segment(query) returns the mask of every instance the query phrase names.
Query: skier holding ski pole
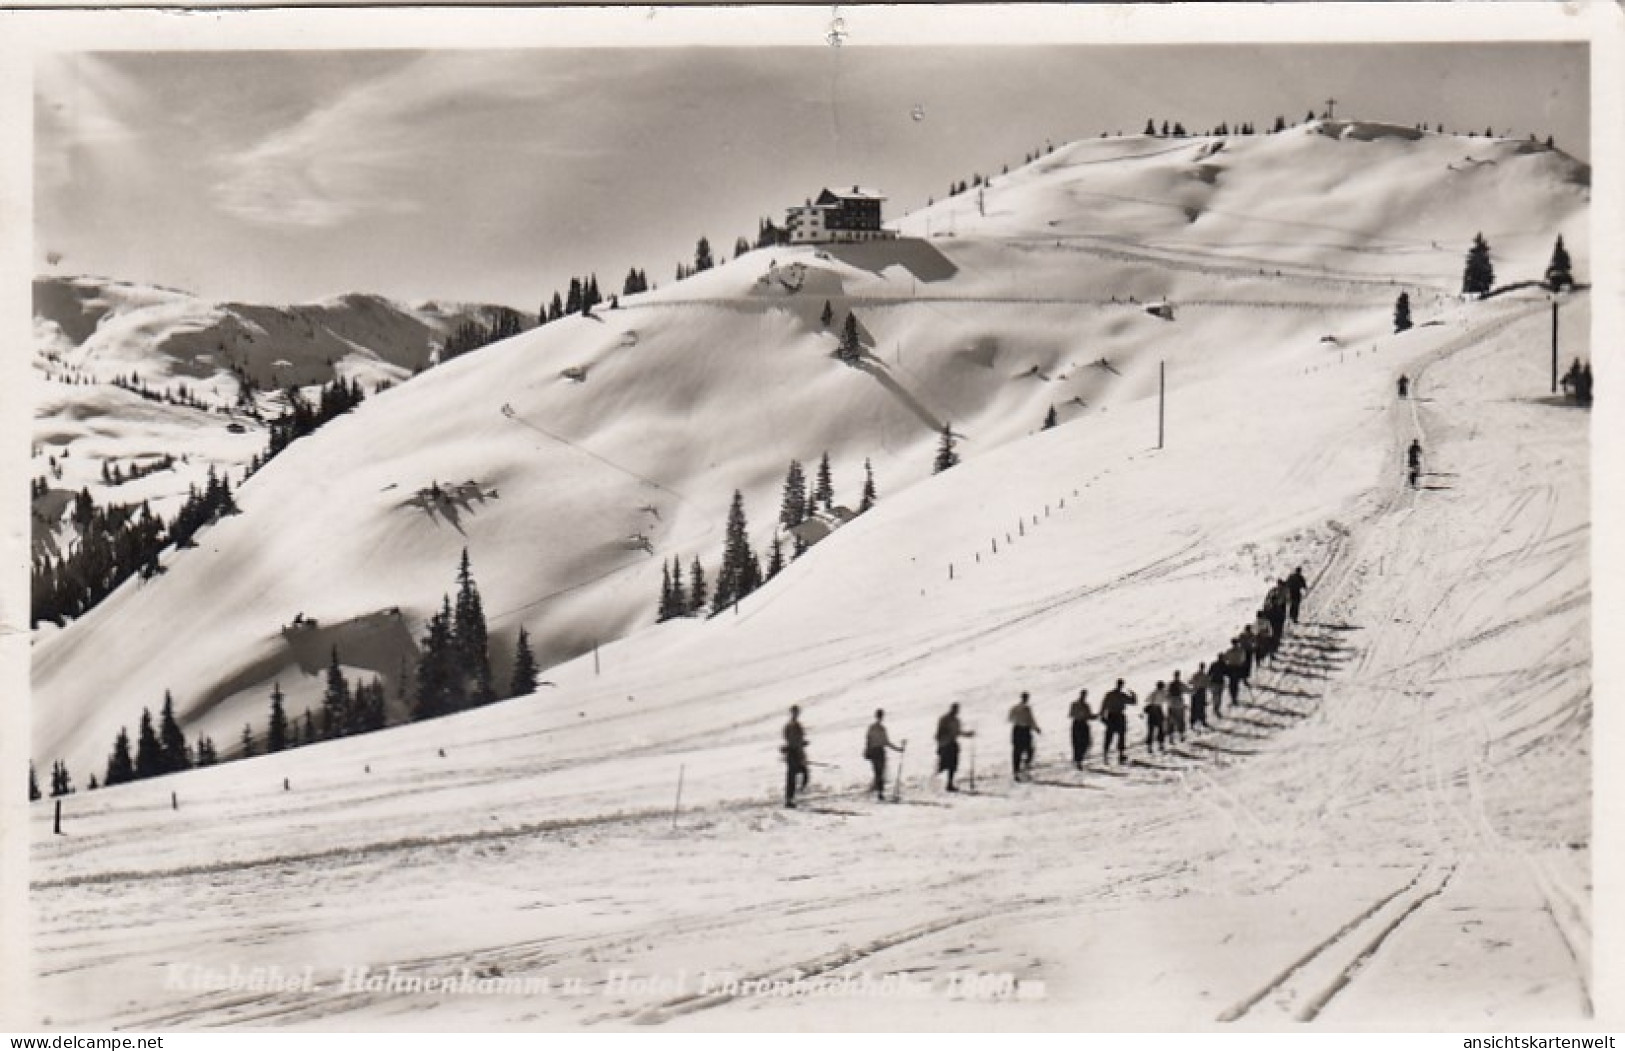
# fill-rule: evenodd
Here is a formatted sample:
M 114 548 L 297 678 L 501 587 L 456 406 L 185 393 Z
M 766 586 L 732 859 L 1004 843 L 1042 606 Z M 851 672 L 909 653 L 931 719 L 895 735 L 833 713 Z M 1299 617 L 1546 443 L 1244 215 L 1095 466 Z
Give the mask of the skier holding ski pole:
M 883 722 L 885 711 L 877 709 L 875 713 L 875 721 L 868 727 L 864 756 L 870 762 L 873 772 L 873 782 L 871 787 L 877 799 L 884 801 L 885 796 L 887 750 L 902 752 L 903 747 L 890 741 L 888 732 Z
M 1012 725 L 1012 763 L 1014 780 L 1024 780 L 1032 765 L 1035 750 L 1033 735 L 1041 732 L 1029 705 L 1029 694 L 1023 691 L 1017 704 L 1010 709 L 1009 720 Z
M 784 743 L 781 749 L 786 762 L 785 807 L 796 807 L 795 798 L 797 791 L 805 791 L 809 776 L 808 762 L 806 754 L 807 738 L 799 720 L 800 706 L 791 706 L 790 717 L 783 730 Z
M 974 732 L 962 728 L 959 716 L 959 704 L 956 702 L 951 705 L 947 713 L 940 718 L 936 731 L 936 739 L 938 758 L 938 771 L 947 775 L 946 790 L 950 792 L 959 791 L 954 782 L 958 767 L 960 747 L 958 738 L 974 736 Z

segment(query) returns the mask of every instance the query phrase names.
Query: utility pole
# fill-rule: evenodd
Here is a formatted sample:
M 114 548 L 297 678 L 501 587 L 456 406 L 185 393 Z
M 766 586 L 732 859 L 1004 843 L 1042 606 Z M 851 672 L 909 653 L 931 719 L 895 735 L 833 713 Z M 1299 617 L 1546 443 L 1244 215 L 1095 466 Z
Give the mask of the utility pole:
M 1334 119 L 1335 115 L 1335 105 L 1337 100 L 1334 98 L 1329 98 L 1326 100 L 1327 108 L 1327 119 Z
M 1558 390 L 1559 350 L 1559 303 L 1555 293 L 1552 299 L 1551 373 L 1551 393 L 1555 395 Z
M 1165 416 L 1165 361 L 1159 363 L 1158 427 L 1158 436 L 1157 449 L 1161 450 L 1164 446 Z

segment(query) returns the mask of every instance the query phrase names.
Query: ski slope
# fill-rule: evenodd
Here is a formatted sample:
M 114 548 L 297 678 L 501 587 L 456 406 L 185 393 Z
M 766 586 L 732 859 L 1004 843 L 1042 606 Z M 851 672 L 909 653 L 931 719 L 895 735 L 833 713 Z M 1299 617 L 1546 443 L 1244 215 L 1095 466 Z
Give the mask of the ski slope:
M 1371 350 L 1388 332 L 1394 297 L 1407 290 L 1420 323 L 1453 311 L 1464 245 L 1482 228 L 1506 284 L 1538 278 L 1559 229 L 1578 260 L 1588 254 L 1586 165 L 1523 142 L 1475 139 L 1337 121 L 1272 136 L 1175 140 L 1134 137 L 1077 142 L 993 182 L 979 205 L 966 193 L 899 220 L 903 239 L 881 245 L 759 250 L 688 280 L 624 300 L 621 309 L 559 321 L 424 373 L 293 446 L 237 494 L 243 514 L 211 527 L 151 581 L 133 581 L 67 630 L 39 632 L 34 645 L 34 754 L 43 769 L 60 757 L 82 782 L 103 764 L 112 738 L 171 691 L 184 729 L 230 748 L 245 723 L 264 725 L 272 683 L 280 683 L 295 714 L 314 704 L 332 647 L 352 676 L 381 676 L 391 697 L 467 546 L 491 626 L 497 681 L 505 681 L 516 634 L 526 627 L 545 667 L 637 635 L 652 624 L 663 564 L 700 558 L 714 580 L 730 494 L 743 491 L 756 549 L 765 555 L 787 463 L 830 454 L 839 503 L 855 507 L 865 459 L 872 461 L 883 501 L 927 478 L 941 426 L 951 424 L 971 460 L 1033 435 L 1050 409 L 1087 444 L 1109 441 L 1113 415 L 1152 396 L 1164 362 L 1177 388 Z M 857 316 L 867 356 L 853 369 L 831 357 L 846 312 Z M 291 636 L 282 629 L 302 613 L 320 629 Z M 1147 312 L 1168 303 L 1172 320 Z
M 1458 302 L 1460 253 L 1421 247 L 1506 213 L 1528 231 L 1485 229 L 1505 284 L 1537 277 L 1558 221 L 1583 274 L 1585 204 L 1560 156 L 1508 147 L 1482 190 L 1518 194 L 1519 212 L 1481 212 L 1471 194 L 1444 194 L 1422 215 L 1367 205 L 1365 235 L 1322 244 L 1278 221 L 1309 220 L 1352 154 L 1399 180 L 1447 179 L 1469 140 L 1391 135 L 1362 125 L 1230 144 L 1139 139 L 1077 143 L 995 183 L 974 222 L 959 198 L 953 229 L 879 248 L 759 252 L 591 319 L 564 321 L 430 371 L 293 446 L 239 494 L 246 513 L 211 528 L 150 587 L 123 591 L 69 629 L 36 640 L 36 750 L 97 768 L 114 728 L 168 680 L 195 727 L 228 742 L 273 674 L 296 700 L 315 696 L 276 626 L 296 610 L 384 635 L 378 611 L 398 603 L 408 625 L 446 589 L 466 543 L 496 630 L 577 635 L 535 695 L 426 723 L 70 797 L 60 837 L 43 802 L 31 814 L 36 1024 L 55 1028 L 760 1029 L 1580 1028 L 1607 1004 L 1591 977 L 1589 415 L 1546 396 L 1549 301 L 1535 288 Z M 830 447 L 843 502 L 864 455 L 874 456 L 882 501 L 723 616 L 650 625 L 659 559 L 613 546 L 643 502 L 662 510 L 642 525 L 662 556 L 718 542 L 728 492 L 746 488 L 758 546 L 789 456 L 812 462 Z M 1133 718 L 1130 764 L 1069 763 L 1064 712 L 1081 687 L 1097 702 L 1118 676 L 1139 692 L 1214 655 L 1252 614 L 1268 584 L 1300 564 L 1313 585 L 1279 662 L 1207 731 L 1151 756 Z M 869 799 L 862 736 L 876 708 L 901 740 L 901 804 Z M 781 807 L 780 727 L 798 703 L 816 767 L 806 808 Z M 955 701 L 973 730 L 957 795 L 930 777 L 932 728 Z M 854 308 L 872 338 L 869 371 L 839 365 L 816 319 L 824 299 Z M 1027 690 L 1042 728 L 1035 781 L 1011 783 L 1005 712 Z M 405 500 L 429 478 L 496 491 L 436 519 Z M 188 984 L 236 968 L 311 974 L 309 989 L 273 991 Z M 423 993 L 344 981 L 354 967 L 415 982 L 485 980 L 487 992 Z M 920 413 L 952 415 L 965 462 L 928 476 L 934 434 Z M 1564 356 L 1589 356 L 1589 293 L 1566 298 Z M 1236 227 L 1206 242 L 1195 228 L 1219 213 L 1271 216 L 1250 247 Z M 1410 244 L 1420 279 L 1389 285 L 1371 247 Z M 1403 484 L 1403 448 L 1417 437 L 1427 450 L 1421 488 Z M 1411 291 L 1416 329 L 1391 334 L 1395 287 Z M 1167 440 L 1157 448 L 1156 374 L 1168 362 Z M 520 611 L 561 582 L 636 567 Z M 1037 429 L 1062 394 L 1089 404 Z M 195 682 L 237 683 L 200 707 Z M 869 979 L 893 996 L 823 984 Z M 1146 313 L 1149 300 L 1173 303 L 1172 322 Z
M 373 1028 L 1087 1028 L 1568 1028 L 1589 1017 L 1589 591 L 1586 415 L 1542 397 L 1545 302 L 1512 297 L 1455 308 L 1432 325 L 1338 357 L 1312 347 L 1174 392 L 1168 445 L 1154 450 L 1152 406 L 1126 407 L 1095 428 L 1061 427 L 1006 446 L 887 500 L 724 618 L 664 625 L 565 666 L 533 697 L 412 727 L 72 798 L 65 837 L 34 813 L 37 998 L 49 1026 Z M 1139 690 L 1210 655 L 1251 612 L 1265 581 L 1301 563 L 1311 581 L 1303 625 L 1290 632 L 1283 663 L 1208 732 L 1153 758 L 1132 733 L 1134 763 L 1070 770 L 1062 714 L 1080 685 L 1097 697 L 1119 675 Z M 702 994 L 703 973 L 763 979 L 908 976 L 927 991 L 907 998 Z M 521 996 L 393 993 L 343 987 L 345 967 L 424 977 L 547 978 L 552 991 Z M 950 796 L 927 776 L 925 747 L 936 717 L 956 700 L 975 730 L 976 792 Z M 289 994 L 166 988 L 174 966 L 314 968 L 313 989 Z M 778 804 L 777 732 L 789 703 L 802 705 L 816 767 L 811 807 L 791 814 Z M 902 806 L 863 797 L 862 730 L 876 706 L 905 739 Z M 1010 783 L 1002 717 L 1018 689 L 1031 690 L 1042 729 L 1036 780 Z M 1022 1000 L 953 995 L 951 981 L 968 972 L 1043 983 Z M 1421 490 L 1400 481 L 1401 447 L 1418 434 L 1429 452 Z M 1395 402 L 1390 384 L 1400 370 L 1417 378 L 1417 401 Z

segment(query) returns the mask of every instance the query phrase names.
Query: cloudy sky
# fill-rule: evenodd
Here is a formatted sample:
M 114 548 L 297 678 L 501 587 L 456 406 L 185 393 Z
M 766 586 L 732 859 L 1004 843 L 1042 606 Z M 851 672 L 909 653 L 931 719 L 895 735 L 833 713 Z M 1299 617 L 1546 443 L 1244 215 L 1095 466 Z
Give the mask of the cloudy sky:
M 608 292 L 635 265 L 663 284 L 702 233 L 720 250 L 823 186 L 861 182 L 889 193 L 888 215 L 912 208 L 973 172 L 994 173 L 1045 142 L 1141 128 L 1148 117 L 1181 121 L 1193 130 L 1223 122 L 1297 120 L 1334 95 L 1339 116 L 1556 137 L 1559 146 L 1589 160 L 1588 53 L 1583 43 L 1350 45 L 677 47 L 480 50 L 71 51 L 39 57 L 34 81 L 35 265 L 40 272 L 89 273 L 179 287 L 213 298 L 288 302 L 359 290 L 407 298 L 488 299 L 531 310 L 573 273 L 596 272 Z

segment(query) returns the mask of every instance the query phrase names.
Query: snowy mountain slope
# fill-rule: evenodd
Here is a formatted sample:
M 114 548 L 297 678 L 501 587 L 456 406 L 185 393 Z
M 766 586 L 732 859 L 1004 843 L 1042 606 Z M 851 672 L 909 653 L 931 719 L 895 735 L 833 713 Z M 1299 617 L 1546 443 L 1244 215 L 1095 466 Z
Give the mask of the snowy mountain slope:
M 435 348 L 459 325 L 472 319 L 487 323 L 498 308 L 480 305 L 398 304 L 377 296 L 348 295 L 312 304 L 284 306 L 208 302 L 180 291 L 89 277 L 36 278 L 33 286 L 36 383 L 33 473 L 66 494 L 88 488 L 98 503 L 151 501 L 155 513 L 171 515 L 193 483 L 201 487 L 209 467 L 238 476 L 267 442 L 262 422 L 236 410 L 240 383 L 233 370 L 249 376 L 264 390 L 316 386 L 337 377 L 361 382 L 368 391 L 381 382 L 401 382 L 430 363 Z M 121 486 L 104 483 L 103 464 L 146 465 L 166 454 L 181 461 L 173 468 Z M 157 394 L 194 396 L 205 408 L 148 399 L 113 385 L 113 380 L 138 382 Z M 278 397 L 261 397 L 261 410 L 273 414 L 282 410 Z
M 1502 182 L 1516 183 L 1552 227 L 1519 240 L 1512 279 L 1539 276 L 1536 248 L 1560 227 L 1583 260 L 1585 195 L 1561 154 L 1512 154 L 1466 192 L 1446 165 L 1470 139 L 1360 142 L 1307 134 L 1228 141 L 1108 140 L 1075 144 L 999 181 L 985 193 L 986 230 L 966 195 L 902 221 L 906 233 L 949 212 L 953 236 L 852 248 L 763 250 L 590 319 L 570 318 L 438 368 L 294 446 L 238 495 L 245 514 L 211 528 L 157 580 L 127 587 L 65 632 L 39 640 L 35 651 L 35 753 L 96 770 L 114 733 L 171 689 L 189 731 L 232 741 L 245 721 L 262 722 L 271 680 L 280 680 L 298 710 L 319 690 L 306 651 L 338 646 L 350 667 L 393 678 L 409 654 L 350 641 L 398 608 L 402 638 L 415 638 L 450 584 L 459 550 L 469 547 L 496 642 L 499 679 L 519 625 L 528 627 L 546 663 L 567 658 L 650 623 L 663 559 L 701 557 L 714 575 L 729 494 L 744 490 L 758 550 L 764 549 L 786 463 L 832 454 L 840 502 L 854 503 L 864 458 L 872 458 L 884 500 L 927 476 L 938 425 L 951 422 L 972 459 L 1033 432 L 1052 405 L 1079 440 L 1155 390 L 1158 363 L 1166 359 L 1176 391 L 1256 366 L 1281 368 L 1367 349 L 1386 332 L 1396 290 L 1410 290 L 1420 323 L 1444 316 L 1459 282 L 1462 231 L 1493 222 Z M 1203 221 L 1220 213 L 1250 218 L 1273 238 L 1297 238 L 1278 267 L 1226 258 L 1219 239 L 1197 245 Z M 1361 164 L 1381 168 L 1383 180 L 1365 183 L 1359 237 L 1328 240 L 1319 231 L 1329 192 Z M 857 313 L 871 356 L 855 370 L 830 357 L 836 339 L 817 319 L 824 303 Z M 1374 271 L 1368 246 L 1408 244 L 1417 254 L 1403 287 Z M 1385 196 L 1438 184 L 1439 206 L 1421 217 L 1384 204 Z M 300 612 L 321 622 L 316 645 L 280 630 Z M 434 485 L 466 485 L 466 498 L 441 503 L 423 493 Z M 1191 183 L 1207 211 L 1192 224 L 1183 216 Z M 1151 299 L 1172 301 L 1174 321 L 1146 313 Z M 1211 184 L 1200 175 L 1218 159 L 1228 167 Z M 1115 161 L 1124 150 L 1143 148 L 1155 156 Z M 1201 407 L 1174 404 L 1173 425 Z M 819 551 L 794 571 L 815 573 Z
M 56 1026 L 535 1027 L 652 1023 L 705 1028 L 1183 1028 L 1221 1025 L 1440 1028 L 1584 1025 L 1588 1009 L 1589 591 L 1586 415 L 1544 397 L 1544 299 L 1513 296 L 1449 308 L 1430 326 L 1338 354 L 1309 344 L 1258 356 L 1174 390 L 1167 448 L 1152 449 L 1153 409 L 1144 402 L 1004 445 L 886 500 L 723 619 L 663 624 L 561 668 L 535 697 L 396 730 L 72 798 L 64 838 L 37 807 L 33 827 L 40 1008 Z M 1281 661 L 1208 733 L 1151 758 L 1134 735 L 1136 763 L 1072 772 L 1064 760 L 1064 706 L 1082 685 L 1096 698 L 1119 675 L 1138 690 L 1211 654 L 1250 613 L 1265 582 L 1301 562 L 1314 586 Z M 705 973 L 763 979 L 911 976 L 921 997 L 700 995 Z M 777 730 L 789 703 L 802 704 L 816 762 L 814 810 L 790 815 L 777 808 Z M 929 729 L 950 701 L 964 704 L 978 794 L 945 795 L 927 780 Z M 876 706 L 910 747 L 902 760 L 907 807 L 862 799 L 861 731 Z M 426 994 L 341 986 L 345 967 L 440 980 L 471 974 L 556 983 L 531 995 Z M 309 992 L 175 988 L 172 966 L 314 968 Z M 1043 730 L 1036 783 L 1009 785 L 1002 712 L 1021 689 L 1032 691 Z M 949 982 L 966 971 L 1043 982 L 1042 996 L 991 1000 Z M 1415 434 L 1429 450 L 1423 490 L 1401 484 L 1402 448 Z M 1418 379 L 1418 401 L 1394 402 L 1391 382 L 1401 370 Z M 683 816 L 673 829 L 672 792 L 681 767 Z M 1572 332 L 1586 332 L 1584 295 L 1571 306 Z

